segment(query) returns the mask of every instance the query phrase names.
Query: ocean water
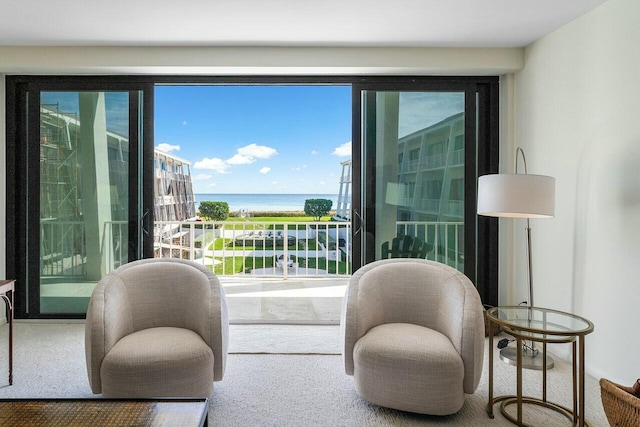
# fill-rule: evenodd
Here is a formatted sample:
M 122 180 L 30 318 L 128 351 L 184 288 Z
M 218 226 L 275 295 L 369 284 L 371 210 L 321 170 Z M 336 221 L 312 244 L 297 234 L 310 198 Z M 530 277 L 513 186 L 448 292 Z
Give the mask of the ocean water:
M 319 198 L 333 200 L 332 210 L 337 208 L 338 194 L 194 194 L 197 210 L 201 201 L 222 201 L 228 203 L 230 212 L 243 211 L 251 212 L 260 211 L 304 211 L 304 206 L 305 200 Z

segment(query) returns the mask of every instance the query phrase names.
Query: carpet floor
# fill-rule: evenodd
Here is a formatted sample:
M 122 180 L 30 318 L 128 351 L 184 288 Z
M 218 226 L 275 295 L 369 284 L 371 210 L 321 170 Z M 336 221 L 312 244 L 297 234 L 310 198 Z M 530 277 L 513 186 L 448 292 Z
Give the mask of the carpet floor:
M 486 413 L 488 389 L 487 356 L 481 382 L 475 394 L 467 396 L 464 407 L 455 415 L 443 417 L 417 415 L 388 409 L 369 404 L 356 395 L 352 378 L 344 373 L 339 342 L 338 326 L 232 325 L 230 332 L 230 353 L 224 380 L 215 384 L 209 415 L 209 425 L 216 426 L 483 426 L 501 427 L 513 425 L 500 414 L 499 404 L 494 408 L 495 418 L 490 420 Z M 30 323 L 15 324 L 14 361 L 14 385 L 8 386 L 6 350 L 8 326 L 0 326 L 0 398 L 37 397 L 93 397 L 87 381 L 84 353 L 84 324 Z M 569 407 L 571 402 L 570 365 L 556 358 L 556 367 L 548 372 L 548 399 Z M 587 420 L 593 427 L 608 426 L 602 407 L 597 379 L 588 376 L 586 386 Z M 572 425 L 567 419 L 552 411 L 531 405 L 525 405 L 524 418 L 529 425 L 546 427 Z M 494 395 L 513 394 L 515 390 L 515 368 L 496 361 L 494 379 Z M 524 370 L 523 393 L 533 396 L 540 396 L 541 372 Z M 507 410 L 514 413 L 514 405 Z

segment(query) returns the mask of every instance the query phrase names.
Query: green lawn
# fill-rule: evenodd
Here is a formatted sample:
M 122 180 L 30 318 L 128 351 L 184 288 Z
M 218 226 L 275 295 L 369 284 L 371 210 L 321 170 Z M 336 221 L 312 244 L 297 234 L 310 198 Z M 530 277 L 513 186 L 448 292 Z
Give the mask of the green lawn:
M 251 222 L 270 222 L 274 223 L 291 222 L 315 222 L 314 218 L 310 216 L 301 216 L 299 217 L 255 217 L 245 218 L 246 221 Z M 327 222 L 331 219 L 330 215 L 325 217 L 321 217 L 321 221 Z
M 242 272 L 243 268 L 244 257 L 225 257 L 223 263 L 214 265 L 213 271 L 217 275 L 232 275 L 237 274 Z M 214 259 L 223 260 L 217 257 Z
M 314 218 L 309 216 L 274 217 L 256 217 L 244 218 L 232 217 L 222 223 L 225 229 L 229 229 L 246 231 L 273 230 L 283 230 L 286 223 L 289 230 L 297 228 L 304 231 L 310 223 L 315 223 Z M 214 273 L 220 275 L 231 275 L 241 273 L 249 273 L 254 269 L 271 268 L 275 265 L 272 257 L 233 256 L 231 252 L 229 256 L 224 256 L 224 262 L 213 267 Z M 283 250 L 284 246 L 280 243 L 273 246 L 275 242 L 272 238 L 266 237 L 262 240 L 254 241 L 247 239 L 244 247 L 242 240 L 236 240 L 228 238 L 214 238 L 213 242 L 209 245 L 209 249 L 218 250 L 226 249 L 230 251 L 237 250 Z M 326 228 L 331 229 L 343 224 L 330 221 L 331 217 L 327 216 L 321 219 L 325 224 L 317 224 L 318 239 L 298 239 L 297 245 L 289 245 L 287 249 L 296 250 L 319 250 L 318 241 L 319 240 L 327 245 Z M 350 274 L 344 261 L 337 263 L 329 260 L 328 267 L 326 258 L 307 258 L 297 257 L 298 267 L 304 268 L 326 270 L 331 274 Z M 211 238 L 212 231 L 206 230 L 203 239 Z M 330 248 L 335 246 L 335 242 L 331 240 L 328 244 Z M 222 261 L 221 257 L 215 258 Z
M 209 245 L 209 249 L 218 250 L 226 249 L 231 250 L 283 250 L 284 246 L 280 244 L 273 246 L 273 240 L 268 238 L 253 243 L 259 243 L 259 245 L 255 245 L 246 244 L 244 247 L 241 242 L 237 242 L 236 240 L 227 238 L 216 238 L 213 243 Z M 299 239 L 296 245 L 288 245 L 288 249 L 293 250 L 320 250 L 321 248 L 316 239 Z

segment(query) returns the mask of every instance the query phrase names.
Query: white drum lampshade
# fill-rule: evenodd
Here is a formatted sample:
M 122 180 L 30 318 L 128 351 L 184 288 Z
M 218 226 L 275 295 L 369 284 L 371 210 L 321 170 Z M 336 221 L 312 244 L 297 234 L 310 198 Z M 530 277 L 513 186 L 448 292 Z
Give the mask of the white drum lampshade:
M 547 218 L 555 216 L 555 178 L 549 176 L 526 174 L 489 174 L 478 178 L 477 214 L 486 216 L 524 218 Z

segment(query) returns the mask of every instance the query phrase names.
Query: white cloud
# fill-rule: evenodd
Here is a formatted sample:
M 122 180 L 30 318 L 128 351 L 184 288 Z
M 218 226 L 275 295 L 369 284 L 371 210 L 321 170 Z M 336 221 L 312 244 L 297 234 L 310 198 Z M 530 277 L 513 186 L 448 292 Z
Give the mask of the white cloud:
M 317 155 L 319 152 L 316 150 L 312 150 L 311 153 L 313 155 Z
M 200 161 L 195 162 L 194 167 L 196 169 L 203 169 L 212 171 L 223 174 L 227 172 L 228 165 L 224 160 L 217 158 L 205 158 Z
M 187 126 L 188 124 L 188 123 L 185 119 L 182 123 L 183 126 Z
M 254 163 L 257 159 L 267 159 L 277 154 L 277 150 L 271 147 L 258 145 L 254 143 L 243 147 L 238 148 L 236 154 L 226 161 L 229 164 L 238 165 Z
M 180 145 L 173 145 L 166 143 L 160 143 L 157 147 L 159 150 L 164 152 L 169 153 L 172 151 L 180 151 Z
M 239 154 L 236 154 L 225 162 L 228 164 L 239 165 L 246 164 L 250 164 L 255 162 L 256 160 L 257 159 L 253 158 Z
M 213 182 L 208 185 L 211 187 L 216 187 L 217 185 L 217 183 Z
M 269 167 L 264 167 L 259 170 L 259 172 L 262 174 L 268 174 L 266 173 L 270 172 L 271 168 Z
M 257 161 L 257 159 L 267 159 L 277 154 L 277 150 L 271 147 L 265 146 L 260 146 L 254 143 L 243 147 L 238 148 L 236 153 L 230 158 L 226 160 L 223 160 L 219 158 L 204 158 L 194 164 L 194 169 L 204 169 L 223 174 L 226 173 L 230 165 L 244 165 L 251 164 Z
M 335 148 L 332 154 L 340 157 L 344 157 L 351 156 L 352 153 L 351 148 L 351 141 L 349 141 Z
M 207 180 L 212 178 L 213 176 L 214 175 L 206 174 L 198 174 L 194 176 L 193 175 L 193 180 Z
M 240 147 L 237 151 L 237 153 L 248 158 L 252 158 L 267 159 L 277 154 L 277 150 L 271 147 L 265 146 L 260 146 L 254 143 L 243 147 Z

